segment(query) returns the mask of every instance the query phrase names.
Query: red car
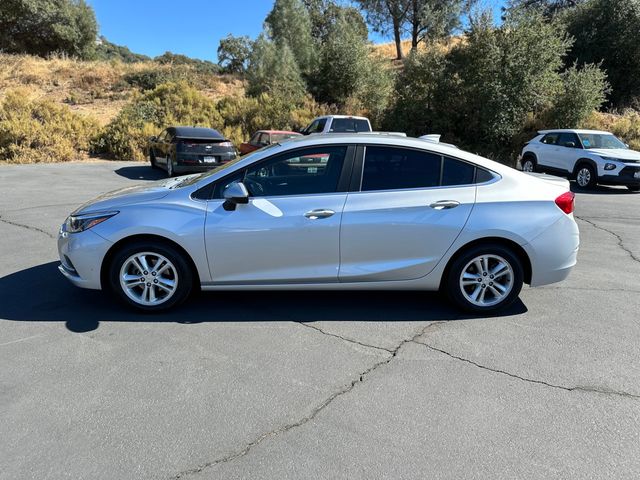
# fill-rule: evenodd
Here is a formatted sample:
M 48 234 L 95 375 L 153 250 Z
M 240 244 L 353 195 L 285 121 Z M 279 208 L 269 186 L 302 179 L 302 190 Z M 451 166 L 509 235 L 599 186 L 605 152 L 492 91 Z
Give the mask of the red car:
M 301 136 L 302 134 L 290 131 L 268 130 L 260 130 L 255 133 L 248 142 L 242 143 L 239 148 L 240 155 L 244 155 L 256 150 L 272 144 L 283 141 L 290 138 Z

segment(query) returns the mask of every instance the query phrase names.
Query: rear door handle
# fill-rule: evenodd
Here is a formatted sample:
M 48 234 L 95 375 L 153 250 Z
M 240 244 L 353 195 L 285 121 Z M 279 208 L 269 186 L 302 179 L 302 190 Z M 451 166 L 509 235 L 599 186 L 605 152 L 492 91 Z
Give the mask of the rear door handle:
M 453 200 L 442 200 L 431 204 L 430 207 L 436 210 L 440 210 L 451 209 L 456 207 L 460 205 L 460 202 Z
M 304 214 L 305 217 L 310 219 L 313 220 L 327 218 L 333 216 L 335 213 L 335 211 L 328 209 L 317 209 L 308 212 Z

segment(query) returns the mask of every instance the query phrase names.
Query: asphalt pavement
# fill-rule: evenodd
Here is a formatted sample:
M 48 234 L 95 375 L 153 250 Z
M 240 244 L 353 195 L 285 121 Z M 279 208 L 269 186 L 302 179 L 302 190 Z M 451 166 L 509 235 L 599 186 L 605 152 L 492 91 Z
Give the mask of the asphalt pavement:
M 141 163 L 95 162 L 47 165 L 0 166 L 0 479 L 417 479 L 640 479 L 640 195 L 613 186 L 577 194 L 577 219 L 582 234 L 579 262 L 567 282 L 535 289 L 526 287 L 512 309 L 497 317 L 481 318 L 460 314 L 436 294 L 417 292 L 220 292 L 203 294 L 175 311 L 160 315 L 134 314 L 101 293 L 74 288 L 57 271 L 56 235 L 60 224 L 75 207 L 102 192 L 156 179 L 161 175 Z

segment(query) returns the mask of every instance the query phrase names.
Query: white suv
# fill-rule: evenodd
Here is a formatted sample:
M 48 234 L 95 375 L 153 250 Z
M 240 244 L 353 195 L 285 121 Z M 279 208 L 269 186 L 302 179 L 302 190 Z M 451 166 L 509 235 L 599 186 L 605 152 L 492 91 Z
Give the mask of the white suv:
M 580 188 L 592 188 L 598 184 L 613 185 L 623 185 L 632 191 L 640 191 L 640 152 L 630 150 L 626 144 L 610 133 L 601 131 L 564 129 L 560 130 L 545 130 L 525 145 L 520 158 L 522 169 L 526 172 L 546 172 L 575 179 Z
M 315 118 L 301 133 L 305 135 L 328 133 L 353 133 L 372 132 L 371 122 L 365 117 L 338 115 L 331 115 L 329 116 L 323 116 Z

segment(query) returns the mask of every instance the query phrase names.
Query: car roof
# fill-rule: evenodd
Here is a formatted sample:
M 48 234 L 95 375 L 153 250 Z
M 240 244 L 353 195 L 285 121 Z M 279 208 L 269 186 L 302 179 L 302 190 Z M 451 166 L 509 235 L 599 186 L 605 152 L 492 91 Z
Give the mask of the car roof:
M 331 118 L 336 119 L 349 119 L 366 120 L 370 120 L 366 117 L 350 115 L 326 115 L 324 116 L 320 116 L 315 118 L 314 121 L 320 119 L 327 119 Z
M 470 161 L 500 174 L 508 174 L 513 168 L 460 149 L 453 145 L 416 138 L 396 135 L 365 135 L 354 133 L 329 133 L 327 134 L 296 137 L 285 142 L 275 144 L 267 149 L 262 149 L 260 155 L 268 156 L 293 149 L 323 145 L 330 145 L 359 144 L 395 147 L 416 148 L 437 154 Z M 247 165 L 253 163 L 255 157 L 246 159 Z M 238 164 L 239 167 L 245 166 L 245 162 L 241 160 Z
M 581 129 L 551 129 L 547 130 L 540 130 L 538 133 L 542 135 L 553 133 L 566 133 L 587 134 L 604 134 L 611 135 L 610 132 L 595 130 Z
M 190 138 L 202 138 L 223 139 L 224 137 L 216 130 L 210 128 L 200 127 L 177 126 L 175 127 L 171 127 L 170 130 L 174 130 L 177 137 Z
M 260 133 L 279 134 L 289 134 L 302 136 L 303 135 L 297 132 L 282 130 L 260 130 L 256 133 Z

